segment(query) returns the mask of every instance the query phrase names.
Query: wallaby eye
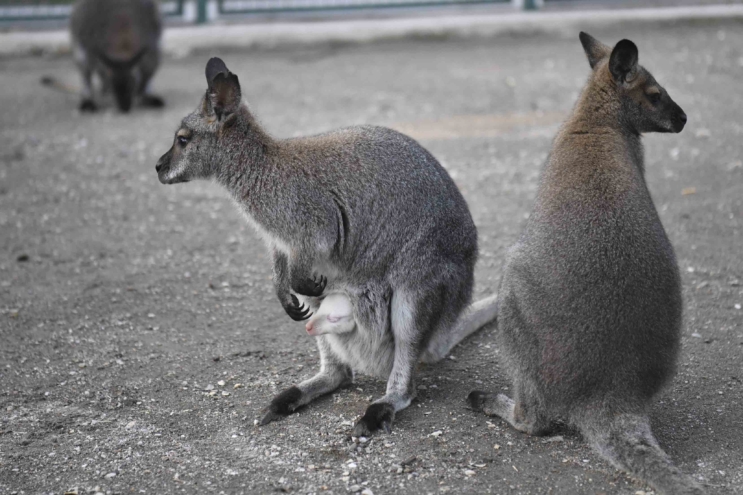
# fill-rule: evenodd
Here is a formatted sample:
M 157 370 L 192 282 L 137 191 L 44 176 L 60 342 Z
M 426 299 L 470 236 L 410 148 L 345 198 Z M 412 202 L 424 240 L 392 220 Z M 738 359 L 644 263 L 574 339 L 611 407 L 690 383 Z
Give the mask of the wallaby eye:
M 646 95 L 651 104 L 655 105 L 660 102 L 661 97 L 661 93 L 651 93 Z
M 189 140 L 186 136 L 178 135 L 177 138 L 178 143 L 182 146 L 186 146 L 188 144 Z

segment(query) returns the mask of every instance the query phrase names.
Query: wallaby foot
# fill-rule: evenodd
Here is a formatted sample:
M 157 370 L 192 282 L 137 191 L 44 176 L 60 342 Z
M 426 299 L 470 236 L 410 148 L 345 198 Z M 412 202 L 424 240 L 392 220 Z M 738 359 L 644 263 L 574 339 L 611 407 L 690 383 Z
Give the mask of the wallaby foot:
M 352 435 L 356 437 L 364 436 L 367 437 L 378 431 L 382 430 L 388 434 L 392 431 L 391 426 L 394 419 L 395 411 L 394 407 L 388 403 L 373 403 L 367 409 L 364 415 L 359 419 L 354 428 Z
M 496 416 L 503 419 L 516 429 L 527 434 L 537 436 L 542 436 L 549 432 L 550 422 L 537 411 L 536 405 L 528 406 L 523 402 L 517 402 L 503 394 L 495 394 L 479 391 L 473 391 L 468 395 L 467 400 L 469 405 L 473 410 L 482 412 L 489 416 Z
M 147 108 L 161 108 L 165 106 L 164 100 L 162 97 L 150 94 L 145 94 L 141 96 L 141 106 Z
M 293 386 L 276 395 L 268 407 L 265 415 L 258 425 L 262 426 L 271 422 L 282 418 L 292 413 L 301 406 L 302 391 L 297 386 Z
M 293 413 L 299 408 L 321 396 L 332 392 L 340 387 L 353 382 L 353 373 L 350 367 L 340 362 L 332 351 L 324 336 L 320 336 L 316 339 L 321 358 L 321 371 L 313 377 L 283 391 L 273 398 L 259 424 L 264 425 Z
M 79 110 L 82 112 L 95 112 L 99 109 L 97 105 L 92 99 L 88 98 L 84 98 L 81 102 L 79 106 Z

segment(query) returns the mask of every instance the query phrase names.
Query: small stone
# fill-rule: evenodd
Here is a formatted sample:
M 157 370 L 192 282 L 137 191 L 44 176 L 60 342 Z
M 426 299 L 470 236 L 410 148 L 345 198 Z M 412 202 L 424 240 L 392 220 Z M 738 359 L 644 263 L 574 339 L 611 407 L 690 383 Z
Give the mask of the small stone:
M 502 447 L 498 444 L 495 444 L 493 448 L 496 450 L 498 450 Z
M 735 309 L 740 310 L 742 306 L 740 305 L 742 304 L 736 304 L 734 305 Z
M 214 386 L 212 384 L 208 384 L 205 388 L 206 391 L 210 391 L 214 389 Z
M 443 434 L 443 432 L 441 430 L 437 430 L 430 434 L 429 436 L 434 436 L 432 437 L 437 438 Z
M 374 495 L 372 490 L 368 488 L 364 488 L 361 492 L 361 495 Z
M 244 385 L 240 383 L 236 383 L 235 385 L 234 383 L 233 389 L 236 389 L 244 387 L 242 386 Z
M 110 479 L 111 479 L 117 476 L 117 473 L 113 472 L 112 472 L 105 475 L 105 478 Z
M 708 286 L 709 284 L 709 282 L 708 281 L 704 281 L 697 284 L 696 289 L 699 290 Z
M 220 387 L 221 387 L 225 386 L 226 382 L 223 380 L 221 380 L 217 382 Z
M 136 425 L 136 421 L 132 421 L 128 423 L 125 428 L 127 429 L 131 429 L 132 428 Z
M 734 279 L 730 281 L 729 280 L 729 285 L 735 287 L 740 286 L 740 282 L 738 279 Z
M 564 440 L 563 436 L 557 435 L 558 436 L 553 436 L 543 440 L 543 443 L 555 443 L 564 441 Z
M 473 476 L 477 473 L 473 470 L 468 469 L 464 471 L 464 474 L 467 476 Z
M 695 338 L 702 338 L 702 335 L 696 332 L 693 332 L 691 336 Z
M 349 491 L 353 492 L 351 493 L 356 493 L 361 491 L 362 489 L 363 488 L 359 485 L 352 485 L 349 487 Z
M 223 396 L 229 396 L 231 395 L 230 392 L 224 391 L 222 391 L 221 394 Z

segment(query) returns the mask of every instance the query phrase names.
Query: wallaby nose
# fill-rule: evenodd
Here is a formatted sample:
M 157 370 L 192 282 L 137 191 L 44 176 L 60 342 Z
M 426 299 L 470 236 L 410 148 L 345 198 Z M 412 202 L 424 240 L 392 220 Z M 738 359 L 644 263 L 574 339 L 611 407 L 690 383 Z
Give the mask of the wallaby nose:
M 162 170 L 163 164 L 161 160 L 158 160 L 158 161 L 155 168 L 156 168 L 156 172 L 158 173 Z
M 679 120 L 683 123 L 685 124 L 687 121 L 687 116 L 686 114 L 682 112 L 680 116 L 679 115 Z

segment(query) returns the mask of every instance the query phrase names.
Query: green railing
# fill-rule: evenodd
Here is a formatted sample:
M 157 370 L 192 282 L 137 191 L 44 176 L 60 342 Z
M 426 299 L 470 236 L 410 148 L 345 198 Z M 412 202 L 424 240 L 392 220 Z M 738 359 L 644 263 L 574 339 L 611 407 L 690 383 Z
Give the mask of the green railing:
M 364 9 L 412 8 L 451 5 L 482 4 L 505 4 L 516 3 L 526 10 L 536 9 L 542 0 L 159 0 L 163 14 L 167 17 L 180 18 L 187 22 L 206 23 L 216 17 L 228 17 L 235 14 L 242 15 L 290 12 L 334 11 L 344 11 Z M 25 21 L 63 20 L 70 16 L 74 0 L 0 0 L 0 25 L 16 21 Z
M 0 3 L 0 22 L 62 20 L 67 19 L 71 13 L 74 0 L 2 0 Z M 187 0 L 163 0 L 159 2 L 163 15 L 169 17 L 182 17 L 184 13 L 184 5 Z
M 218 15 L 274 13 L 283 12 L 330 11 L 387 8 L 407 8 L 449 5 L 480 4 L 509 4 L 512 0 L 218 0 Z

